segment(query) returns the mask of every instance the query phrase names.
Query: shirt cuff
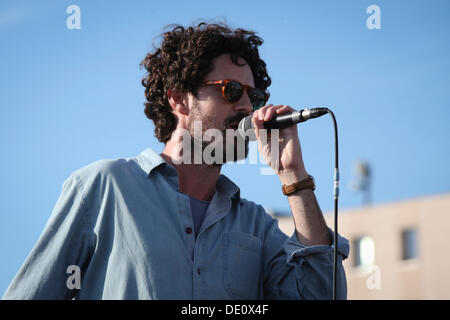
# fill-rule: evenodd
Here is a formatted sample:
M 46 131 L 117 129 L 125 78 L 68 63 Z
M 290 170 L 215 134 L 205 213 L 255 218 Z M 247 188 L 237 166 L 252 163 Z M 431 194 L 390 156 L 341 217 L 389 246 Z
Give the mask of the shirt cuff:
M 332 241 L 332 245 L 324 245 L 306 246 L 299 242 L 296 235 L 296 230 L 290 238 L 288 238 L 285 244 L 285 250 L 287 254 L 287 262 L 290 263 L 296 258 L 316 254 L 322 254 L 328 252 L 333 252 L 335 247 L 334 238 L 334 231 L 328 228 Z M 337 247 L 338 254 L 342 255 L 343 259 L 345 259 L 348 257 L 350 248 L 348 240 L 338 234 L 338 249 Z

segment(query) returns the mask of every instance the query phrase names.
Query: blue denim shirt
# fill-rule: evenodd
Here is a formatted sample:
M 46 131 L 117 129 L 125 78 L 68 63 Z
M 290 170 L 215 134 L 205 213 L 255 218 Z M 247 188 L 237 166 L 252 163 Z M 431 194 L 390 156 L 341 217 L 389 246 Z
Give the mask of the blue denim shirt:
M 3 296 L 4 299 L 258 299 L 332 299 L 333 245 L 303 246 L 294 233 L 290 238 L 280 231 L 277 221 L 265 212 L 263 207 L 240 197 L 239 188 L 224 175 L 220 176 L 196 240 L 194 232 L 189 197 L 179 191 L 177 171 L 152 149 L 147 149 L 135 158 L 98 161 L 76 171 L 64 182 L 61 194 L 40 238 Z M 340 237 L 338 245 L 338 298 L 346 299 L 346 281 L 341 259 L 348 257 L 349 245 L 347 240 Z M 80 289 L 68 285 L 70 278 L 76 274 L 69 266 L 79 266 Z

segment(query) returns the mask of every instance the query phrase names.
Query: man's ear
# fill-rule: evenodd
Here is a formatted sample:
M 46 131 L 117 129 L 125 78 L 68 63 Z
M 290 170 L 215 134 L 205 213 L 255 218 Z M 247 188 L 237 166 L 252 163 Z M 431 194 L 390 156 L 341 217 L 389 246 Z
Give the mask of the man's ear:
M 167 93 L 167 95 L 168 101 L 171 106 L 173 110 L 184 115 L 188 115 L 189 113 L 189 109 L 187 104 L 188 98 L 186 93 L 178 90 L 173 90 L 169 89 Z

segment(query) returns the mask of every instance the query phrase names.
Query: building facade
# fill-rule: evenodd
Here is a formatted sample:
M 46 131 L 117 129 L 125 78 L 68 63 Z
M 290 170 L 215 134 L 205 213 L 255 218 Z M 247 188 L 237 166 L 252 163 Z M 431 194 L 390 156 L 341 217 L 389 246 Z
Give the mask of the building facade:
M 450 299 L 450 194 L 444 194 L 381 205 L 364 207 L 350 210 L 340 210 L 338 218 L 338 232 L 350 241 L 350 256 L 344 262 L 347 277 L 348 293 L 348 299 Z M 291 215 L 278 217 L 280 229 L 289 235 L 295 230 Z M 329 227 L 334 228 L 334 222 L 333 212 L 324 215 Z

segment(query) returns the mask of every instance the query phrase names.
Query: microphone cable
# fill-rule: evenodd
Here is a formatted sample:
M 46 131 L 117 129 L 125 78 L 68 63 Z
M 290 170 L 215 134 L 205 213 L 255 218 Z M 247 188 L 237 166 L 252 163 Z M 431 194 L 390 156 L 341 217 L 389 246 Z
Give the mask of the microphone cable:
M 327 113 L 329 113 L 333 120 L 335 143 L 335 158 L 334 181 L 334 186 L 333 190 L 334 198 L 334 247 L 333 270 L 333 300 L 336 300 L 337 296 L 337 259 L 338 237 L 338 209 L 339 187 L 339 181 L 340 179 L 339 174 L 338 151 L 338 136 L 337 123 L 334 114 L 330 109 L 326 108 Z

